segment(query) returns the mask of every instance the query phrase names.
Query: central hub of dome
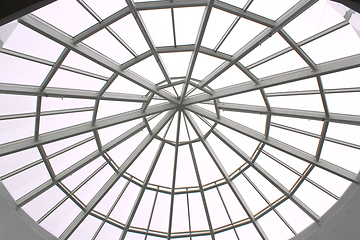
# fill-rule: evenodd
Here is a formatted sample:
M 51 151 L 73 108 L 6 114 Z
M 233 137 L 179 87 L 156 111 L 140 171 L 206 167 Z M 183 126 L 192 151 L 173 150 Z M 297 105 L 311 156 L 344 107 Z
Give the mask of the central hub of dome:
M 179 111 L 183 111 L 185 108 L 186 107 L 182 104 L 180 104 L 175 108 Z

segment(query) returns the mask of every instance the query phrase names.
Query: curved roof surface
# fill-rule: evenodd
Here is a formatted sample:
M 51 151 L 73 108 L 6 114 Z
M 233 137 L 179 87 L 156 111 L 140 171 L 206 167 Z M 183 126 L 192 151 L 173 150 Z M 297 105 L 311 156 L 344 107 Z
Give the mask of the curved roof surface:
M 102 0 L 59 0 L 0 28 L 1 37 L 4 44 L 0 51 L 0 130 L 0 178 L 18 205 L 43 227 L 59 239 L 218 239 L 289 239 L 320 218 L 341 196 L 351 182 L 356 182 L 359 169 L 360 84 L 357 78 L 360 74 L 360 15 L 341 5 L 323 0 L 223 0 L 180 0 L 164 1 Z

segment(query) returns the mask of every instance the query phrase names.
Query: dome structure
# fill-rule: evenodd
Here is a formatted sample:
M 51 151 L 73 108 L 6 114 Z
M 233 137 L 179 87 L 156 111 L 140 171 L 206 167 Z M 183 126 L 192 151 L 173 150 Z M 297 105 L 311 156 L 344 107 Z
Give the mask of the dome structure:
M 181 0 L 159 1 L 109 0 L 58 0 L 0 28 L 0 99 L 3 104 L 0 108 L 0 189 L 13 202 L 15 206 L 48 232 L 50 239 L 140 239 L 217 239 L 290 239 L 312 224 L 321 225 L 321 218 L 345 193 L 348 188 L 359 184 L 360 156 L 360 112 L 358 107 L 360 86 L 360 14 L 338 3 L 322 0 Z

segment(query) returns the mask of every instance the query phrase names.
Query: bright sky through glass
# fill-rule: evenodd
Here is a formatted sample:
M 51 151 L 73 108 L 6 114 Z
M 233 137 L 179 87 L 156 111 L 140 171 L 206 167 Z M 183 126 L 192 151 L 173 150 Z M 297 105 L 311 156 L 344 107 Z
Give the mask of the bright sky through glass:
M 53 3 L 0 28 L 0 38 L 4 43 L 0 51 L 0 103 L 0 126 L 0 179 L 20 207 L 35 221 L 60 240 L 95 239 L 147 240 L 180 238 L 190 240 L 254 239 L 273 240 L 289 239 L 320 218 L 342 195 L 351 183 L 358 183 L 360 147 L 359 75 L 360 63 L 359 14 L 324 0 L 285 1 L 281 0 L 224 0 L 144 1 L 122 0 L 59 0 Z M 6 29 L 11 29 L 11 35 L 2 38 Z

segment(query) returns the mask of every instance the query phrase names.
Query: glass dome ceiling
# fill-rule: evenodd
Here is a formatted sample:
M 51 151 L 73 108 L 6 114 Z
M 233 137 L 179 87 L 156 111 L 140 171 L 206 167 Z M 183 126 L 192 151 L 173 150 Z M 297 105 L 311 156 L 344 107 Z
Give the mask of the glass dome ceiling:
M 358 183 L 360 139 L 359 83 L 360 65 L 359 14 L 336 3 L 323 0 L 230 0 L 224 1 L 208 0 L 137 1 L 127 0 L 59 0 L 9 24 L 14 30 L 0 50 L 0 130 L 0 179 L 17 203 L 40 225 L 59 239 L 227 239 L 289 239 L 314 222 L 321 224 L 320 217 L 337 201 L 351 183 Z

